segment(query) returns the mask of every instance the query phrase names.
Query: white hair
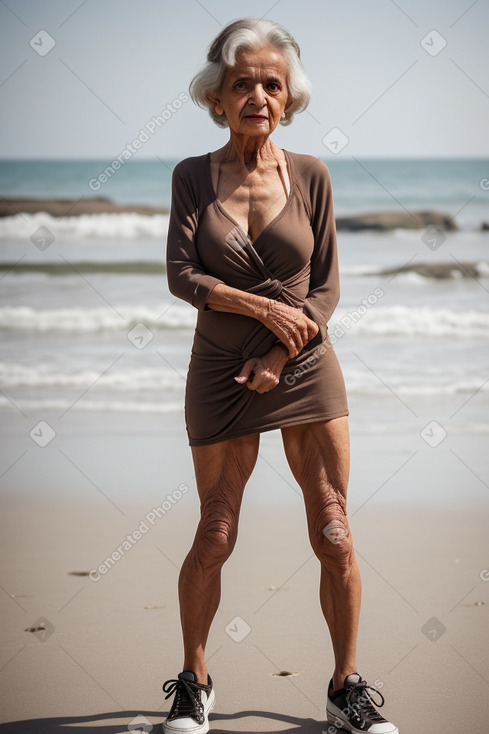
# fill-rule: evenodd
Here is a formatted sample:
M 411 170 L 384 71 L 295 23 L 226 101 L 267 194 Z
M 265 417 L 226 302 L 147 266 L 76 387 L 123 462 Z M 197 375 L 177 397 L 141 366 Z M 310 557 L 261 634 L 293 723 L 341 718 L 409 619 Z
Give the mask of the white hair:
M 227 68 L 235 66 L 238 54 L 244 51 L 255 51 L 266 46 L 272 46 L 283 55 L 287 66 L 287 84 L 289 99 L 281 124 L 286 125 L 291 123 L 295 113 L 303 111 L 309 103 L 311 94 L 311 85 L 305 73 L 300 57 L 299 45 L 287 30 L 272 21 L 254 18 L 245 18 L 232 22 L 223 29 L 211 44 L 207 56 L 207 63 L 199 73 L 192 79 L 189 90 L 192 100 L 203 109 L 207 108 L 212 119 L 219 127 L 228 127 L 226 115 L 218 115 L 215 110 L 215 102 L 211 97 L 220 92 Z

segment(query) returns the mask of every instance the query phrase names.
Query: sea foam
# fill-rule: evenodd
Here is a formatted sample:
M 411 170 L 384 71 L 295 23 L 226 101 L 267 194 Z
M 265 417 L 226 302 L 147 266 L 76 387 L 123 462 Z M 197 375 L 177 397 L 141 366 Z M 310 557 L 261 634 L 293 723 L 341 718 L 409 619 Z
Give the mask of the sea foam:
M 152 238 L 162 238 L 166 236 L 168 225 L 168 214 L 143 215 L 135 213 L 97 214 L 57 218 L 45 213 L 41 212 L 34 214 L 21 214 L 14 216 L 0 218 L 0 239 L 30 239 L 40 227 L 45 227 L 55 238 L 72 239 L 90 239 L 94 238 L 109 239 L 120 238 L 129 239 L 141 237 Z

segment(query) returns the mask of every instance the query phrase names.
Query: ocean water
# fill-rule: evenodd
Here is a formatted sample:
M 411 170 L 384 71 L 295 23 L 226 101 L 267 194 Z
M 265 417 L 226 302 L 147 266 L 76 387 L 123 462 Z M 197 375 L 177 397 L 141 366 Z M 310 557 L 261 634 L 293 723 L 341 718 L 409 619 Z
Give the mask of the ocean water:
M 389 209 L 436 210 L 452 216 L 460 229 L 430 239 L 424 231 L 338 232 L 342 296 L 329 328 L 346 378 L 353 432 L 388 436 L 408 429 L 419 434 L 428 426 L 427 446 L 436 441 L 437 431 L 445 429 L 479 443 L 489 432 L 489 232 L 481 230 L 481 223 L 489 221 L 489 161 L 332 161 L 328 161 L 332 176 L 337 216 Z M 176 416 L 181 420 L 186 372 L 196 312 L 169 294 L 163 270 L 168 215 L 145 217 L 132 214 L 68 217 L 58 221 L 43 213 L 0 218 L 0 329 L 2 345 L 0 364 L 0 415 L 6 426 L 22 415 L 35 423 L 35 417 L 98 416 Z M 105 168 L 104 162 L 9 161 L 0 165 L 0 192 L 1 196 L 65 198 L 105 196 L 119 203 L 139 203 L 169 207 L 172 161 L 128 163 L 97 192 L 88 185 Z M 410 271 L 410 265 L 449 263 L 454 277 L 444 280 Z M 460 262 L 474 266 L 473 277 L 461 277 Z
M 374 210 L 397 209 L 439 209 L 455 217 L 459 225 L 465 229 L 474 229 L 489 217 L 489 160 L 340 160 L 332 158 L 326 161 L 333 179 L 336 213 L 340 216 Z M 1 196 L 53 198 L 106 197 L 120 203 L 136 203 L 169 208 L 171 191 L 171 174 L 176 160 L 163 160 L 157 161 L 128 161 L 102 185 L 96 180 L 112 161 L 0 161 L 0 192 Z

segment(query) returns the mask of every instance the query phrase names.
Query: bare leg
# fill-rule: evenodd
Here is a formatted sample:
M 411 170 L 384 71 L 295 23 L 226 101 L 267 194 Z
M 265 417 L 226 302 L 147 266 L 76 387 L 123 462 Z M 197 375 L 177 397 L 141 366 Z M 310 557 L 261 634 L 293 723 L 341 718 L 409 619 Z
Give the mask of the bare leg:
M 210 445 L 192 448 L 196 479 L 201 505 L 201 516 L 192 547 L 182 566 L 179 579 L 180 612 L 184 647 L 184 670 L 194 670 L 199 683 L 207 684 L 207 668 L 205 660 L 205 648 L 210 627 L 220 601 L 221 585 L 221 568 L 233 550 L 237 538 L 239 515 L 244 488 L 255 465 L 258 453 L 259 435 L 255 434 Z
M 335 659 L 333 685 L 335 690 L 343 687 L 344 677 L 357 671 L 356 648 L 361 597 L 361 582 L 346 513 L 346 497 L 349 474 L 349 442 L 348 419 L 343 417 L 334 420 L 290 427 L 282 430 L 284 446 L 289 465 L 303 492 L 311 544 L 321 563 L 320 592 L 321 607 L 330 631 Z

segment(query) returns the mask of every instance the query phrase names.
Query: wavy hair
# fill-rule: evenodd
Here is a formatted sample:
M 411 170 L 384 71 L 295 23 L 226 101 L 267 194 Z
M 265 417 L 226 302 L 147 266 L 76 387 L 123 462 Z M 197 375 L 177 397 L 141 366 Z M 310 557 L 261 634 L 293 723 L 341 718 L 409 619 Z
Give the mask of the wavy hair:
M 311 94 L 311 85 L 305 73 L 300 57 L 300 49 L 296 41 L 286 29 L 272 21 L 254 18 L 244 18 L 232 22 L 222 30 L 209 47 L 206 66 L 191 80 L 189 90 L 191 98 L 198 106 L 207 109 L 214 122 L 220 127 L 228 127 L 225 115 L 217 115 L 211 95 L 216 94 L 221 90 L 227 68 L 235 66 L 238 54 L 244 51 L 254 51 L 270 45 L 282 54 L 287 64 L 287 82 L 289 101 L 285 111 L 285 118 L 279 122 L 284 125 L 290 124 L 295 114 L 304 110 L 309 103 Z

